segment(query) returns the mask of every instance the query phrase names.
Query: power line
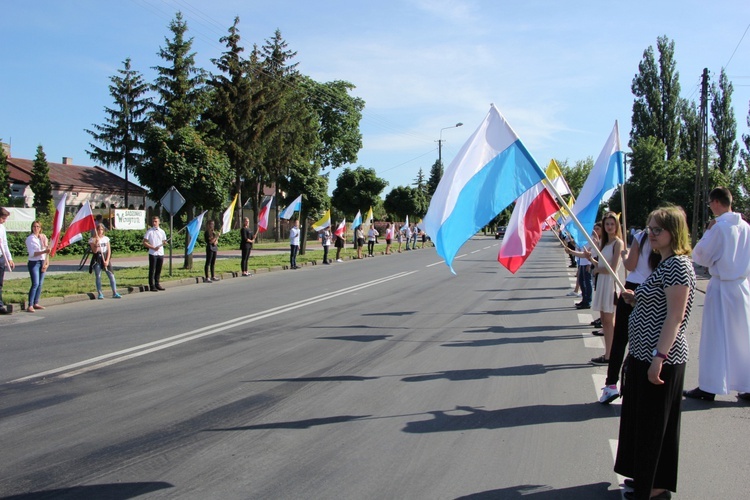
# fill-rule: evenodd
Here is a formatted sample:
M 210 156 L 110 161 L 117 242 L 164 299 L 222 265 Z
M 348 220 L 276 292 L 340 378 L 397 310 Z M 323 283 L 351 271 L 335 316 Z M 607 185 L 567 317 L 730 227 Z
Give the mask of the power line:
M 724 66 L 725 71 L 726 69 L 733 58 L 744 38 L 750 29 L 750 25 L 749 23 L 740 39 L 726 64 Z

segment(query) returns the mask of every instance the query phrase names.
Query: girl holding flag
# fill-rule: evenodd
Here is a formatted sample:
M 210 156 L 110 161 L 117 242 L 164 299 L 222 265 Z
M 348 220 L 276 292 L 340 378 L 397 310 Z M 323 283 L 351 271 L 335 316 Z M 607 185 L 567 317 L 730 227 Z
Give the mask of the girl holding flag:
M 41 225 L 39 221 L 34 221 L 31 227 L 32 233 L 27 237 L 26 242 L 29 257 L 28 260 L 28 268 L 31 279 L 31 286 L 28 296 L 28 305 L 26 310 L 31 313 L 45 308 L 39 303 L 41 295 L 44 276 L 47 266 L 47 255 L 51 250 L 45 235 L 41 233 Z

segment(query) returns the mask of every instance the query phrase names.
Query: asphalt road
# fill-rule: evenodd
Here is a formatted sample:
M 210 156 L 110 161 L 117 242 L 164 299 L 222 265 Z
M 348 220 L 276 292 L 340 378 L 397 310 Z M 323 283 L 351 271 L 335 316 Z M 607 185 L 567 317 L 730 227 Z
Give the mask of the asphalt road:
M 170 289 L 165 292 L 135 294 L 118 301 L 91 301 L 49 308 L 36 314 L 0 317 L 0 498 L 361 499 L 554 499 L 621 498 L 620 479 L 612 471 L 619 421 L 619 405 L 596 404 L 606 369 L 587 362 L 601 353 L 601 338 L 590 336 L 591 315 L 574 310 L 567 259 L 551 235 L 545 235 L 537 250 L 515 276 L 496 264 L 497 240 L 477 237 L 462 248 L 453 277 L 432 249 Z M 690 401 L 684 404 L 679 493 L 680 499 L 745 498 L 749 467 L 750 406 L 729 395 L 712 404 Z M 692 350 L 686 386 L 695 386 L 703 294 L 697 294 L 689 339 Z

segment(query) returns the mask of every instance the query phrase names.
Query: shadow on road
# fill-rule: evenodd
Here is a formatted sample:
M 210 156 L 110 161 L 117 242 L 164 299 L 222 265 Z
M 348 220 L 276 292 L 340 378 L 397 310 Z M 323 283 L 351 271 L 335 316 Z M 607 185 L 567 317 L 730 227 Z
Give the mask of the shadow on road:
M 495 429 L 566 422 L 582 422 L 599 418 L 618 418 L 617 408 L 595 403 L 563 405 L 534 405 L 522 407 L 493 410 L 485 410 L 478 408 L 466 406 L 457 406 L 454 411 L 461 414 L 451 414 L 442 410 L 426 412 L 432 415 L 434 419 L 410 422 L 404 427 L 403 432 L 419 434 L 424 433 L 461 431 L 476 429 Z
M 536 485 L 522 485 L 481 492 L 459 497 L 455 500 L 513 500 L 517 499 L 546 500 L 616 499 L 622 499 L 620 489 L 608 490 L 613 485 L 602 482 L 598 483 L 559 489 L 554 489 L 548 486 Z
M 85 498 L 94 499 L 123 500 L 133 498 L 157 491 L 174 487 L 174 485 L 164 482 L 139 482 L 137 483 L 125 483 L 94 485 L 46 490 L 1 497 L 0 500 L 18 500 L 67 499 L 81 499 Z

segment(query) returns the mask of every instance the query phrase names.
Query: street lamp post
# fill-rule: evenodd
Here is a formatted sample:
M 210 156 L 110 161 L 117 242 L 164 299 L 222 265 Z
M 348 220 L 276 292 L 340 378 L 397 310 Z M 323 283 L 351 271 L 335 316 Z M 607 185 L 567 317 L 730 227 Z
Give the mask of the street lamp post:
M 456 125 L 440 129 L 440 133 L 438 143 L 438 148 L 439 156 L 438 160 L 441 167 L 442 168 L 442 131 L 447 129 L 459 127 L 463 125 L 464 124 L 460 122 L 456 124 Z

